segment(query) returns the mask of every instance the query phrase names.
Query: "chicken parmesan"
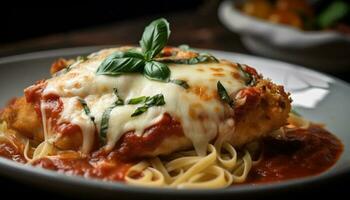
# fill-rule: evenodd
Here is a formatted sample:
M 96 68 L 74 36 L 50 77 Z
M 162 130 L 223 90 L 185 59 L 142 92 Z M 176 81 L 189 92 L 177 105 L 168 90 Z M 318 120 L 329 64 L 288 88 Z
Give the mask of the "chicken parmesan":
M 258 73 L 252 66 L 219 59 L 207 53 L 197 51 L 186 45 L 175 47 L 166 46 L 170 34 L 169 23 L 164 19 L 157 19 L 145 28 L 139 47 L 129 46 L 105 49 L 87 56 L 73 59 L 59 59 L 53 63 L 50 70 L 52 77 L 38 81 L 24 90 L 24 96 L 11 100 L 0 114 L 0 155 L 16 161 L 65 173 L 112 181 L 120 181 L 133 185 L 184 188 L 222 188 L 237 183 L 252 183 L 277 181 L 320 173 L 334 164 L 342 151 L 342 146 L 338 139 L 320 126 L 309 122 L 291 111 L 291 99 L 282 86 L 275 84 Z

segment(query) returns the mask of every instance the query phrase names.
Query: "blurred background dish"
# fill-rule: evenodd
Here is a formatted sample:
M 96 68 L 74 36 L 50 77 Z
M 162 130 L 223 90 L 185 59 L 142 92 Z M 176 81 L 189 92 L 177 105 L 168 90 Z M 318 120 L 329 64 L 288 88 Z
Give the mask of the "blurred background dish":
M 350 64 L 350 38 L 348 21 L 349 19 L 349 3 L 346 1 L 324 1 L 320 0 L 316 1 L 296 0 L 276 0 L 272 1 L 262 0 L 251 0 L 241 1 L 238 0 L 234 1 L 223 1 L 219 7 L 218 12 L 219 18 L 224 25 L 229 29 L 241 35 L 242 42 L 251 51 L 264 56 L 280 59 L 308 66 L 324 71 L 346 71 Z

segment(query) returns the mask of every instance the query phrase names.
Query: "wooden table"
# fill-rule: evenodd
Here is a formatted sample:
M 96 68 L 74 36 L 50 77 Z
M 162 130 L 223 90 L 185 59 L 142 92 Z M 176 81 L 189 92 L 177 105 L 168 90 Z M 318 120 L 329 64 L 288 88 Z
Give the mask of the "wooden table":
M 151 16 L 146 18 L 120 22 L 113 24 L 92 28 L 47 36 L 5 45 L 0 45 L 0 57 L 4 56 L 42 50 L 81 46 L 100 45 L 120 45 L 137 44 L 140 38 L 145 25 L 150 21 L 158 16 Z M 184 43 L 199 48 L 215 49 L 242 53 L 251 54 L 241 43 L 238 35 L 232 33 L 223 27 L 216 17 L 215 9 L 210 9 L 205 7 L 194 13 L 175 13 L 164 16 L 170 21 L 172 29 L 171 37 L 169 44 L 176 46 Z M 299 188 L 299 190 L 294 190 L 284 193 L 271 196 L 276 197 L 282 196 L 283 198 L 294 199 L 312 195 L 317 193 L 326 196 L 331 195 L 338 198 L 342 195 L 347 194 L 348 186 L 347 186 L 350 179 L 350 175 L 344 175 L 328 182 L 318 183 L 309 188 Z M 57 193 L 46 191 L 41 188 L 20 183 L 4 177 L 0 177 L 1 195 L 8 195 L 15 194 L 24 195 L 30 197 L 43 197 L 49 199 L 67 198 L 67 197 Z M 345 73 L 339 74 L 333 74 L 347 81 L 350 81 L 349 73 Z

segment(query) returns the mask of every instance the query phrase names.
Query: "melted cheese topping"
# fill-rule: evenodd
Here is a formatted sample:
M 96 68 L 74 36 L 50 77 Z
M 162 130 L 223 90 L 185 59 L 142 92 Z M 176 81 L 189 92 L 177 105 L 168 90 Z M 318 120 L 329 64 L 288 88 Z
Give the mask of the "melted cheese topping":
M 217 82 L 220 81 L 226 89 L 229 95 L 233 96 L 241 89 L 246 86 L 236 66 L 226 62 L 189 65 L 177 64 L 169 64 L 171 75 L 170 79 L 177 79 L 186 81 L 191 88 L 185 89 L 177 84 L 152 81 L 139 74 L 128 74 L 117 76 L 96 75 L 96 71 L 103 60 L 112 53 L 121 49 L 107 49 L 91 55 L 87 61 L 74 64 L 69 72 L 50 79 L 43 95 L 53 93 L 61 96 L 64 106 L 64 110 L 61 115 L 61 121 L 71 122 L 80 126 L 83 133 L 83 140 L 82 151 L 86 153 L 92 150 L 95 127 L 78 102 L 78 97 L 84 99 L 91 111 L 91 115 L 94 116 L 97 129 L 99 132 L 103 112 L 115 102 L 117 98 L 113 93 L 113 89 L 116 88 L 120 97 L 126 102 L 131 99 L 142 96 L 153 96 L 157 94 L 163 94 L 166 104 L 162 106 L 155 106 L 150 108 L 144 113 L 135 117 L 130 116 L 139 105 L 129 105 L 117 106 L 111 111 L 107 133 L 107 140 L 106 149 L 110 151 L 125 132 L 134 130 L 138 136 L 142 136 L 146 128 L 158 122 L 162 117 L 164 113 L 168 113 L 182 124 L 185 136 L 192 142 L 195 149 L 199 155 L 204 155 L 209 142 L 215 138 L 218 134 L 223 135 L 230 133 L 234 130 L 234 121 L 226 116 L 232 115 L 233 110 L 219 99 L 217 92 Z

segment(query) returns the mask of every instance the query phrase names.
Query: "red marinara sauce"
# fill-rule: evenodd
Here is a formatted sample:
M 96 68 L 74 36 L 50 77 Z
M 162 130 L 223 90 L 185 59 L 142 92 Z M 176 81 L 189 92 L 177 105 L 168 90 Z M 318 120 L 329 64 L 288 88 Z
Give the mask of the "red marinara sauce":
M 281 140 L 269 138 L 264 140 L 264 147 L 263 158 L 257 165 L 253 166 L 244 184 L 257 184 L 282 181 L 284 180 L 316 175 L 325 171 L 335 164 L 343 150 L 343 146 L 339 140 L 329 132 L 320 126 L 313 125 L 308 129 L 300 129 L 288 130 L 285 138 Z M 81 157 L 78 153 L 70 152 L 58 156 L 49 158 L 43 158 L 34 162 L 33 165 L 56 171 L 62 172 L 71 175 L 77 175 L 111 181 L 123 181 L 126 171 L 136 162 L 129 162 L 121 160 L 119 152 L 114 152 L 107 154 L 97 154 L 97 156 Z M 18 151 L 14 146 L 9 143 L 0 143 L 0 156 L 19 162 L 25 162 L 21 152 Z
M 64 122 L 62 123 L 57 123 L 63 109 L 63 105 L 62 101 L 58 95 L 54 94 L 49 94 L 43 95 L 43 92 L 47 84 L 43 79 L 35 84 L 25 89 L 25 96 L 28 103 L 32 103 L 38 116 L 41 118 L 42 117 L 41 104 L 43 102 L 45 102 L 45 108 L 44 110 L 46 114 L 46 118 L 51 120 L 51 124 L 55 131 L 63 135 L 76 133 L 81 131 L 80 127 L 74 124 Z
M 273 182 L 315 175 L 319 174 L 325 171 L 335 164 L 343 150 L 343 145 L 336 137 L 319 125 L 312 125 L 307 129 L 301 129 L 287 130 L 286 136 L 283 140 L 269 139 L 264 140 L 264 147 L 263 158 L 257 165 L 253 166 L 245 183 L 250 183 L 255 184 Z
M 77 175 L 85 177 L 107 180 L 108 181 L 123 181 L 126 173 L 133 163 L 129 162 L 125 162 L 120 160 L 115 153 L 111 153 L 106 156 L 100 156 L 82 157 L 76 153 L 71 153 L 73 155 L 69 155 L 70 153 L 66 153 L 56 157 L 44 158 L 36 160 L 32 165 L 37 166 L 47 169 L 65 173 L 71 175 Z

